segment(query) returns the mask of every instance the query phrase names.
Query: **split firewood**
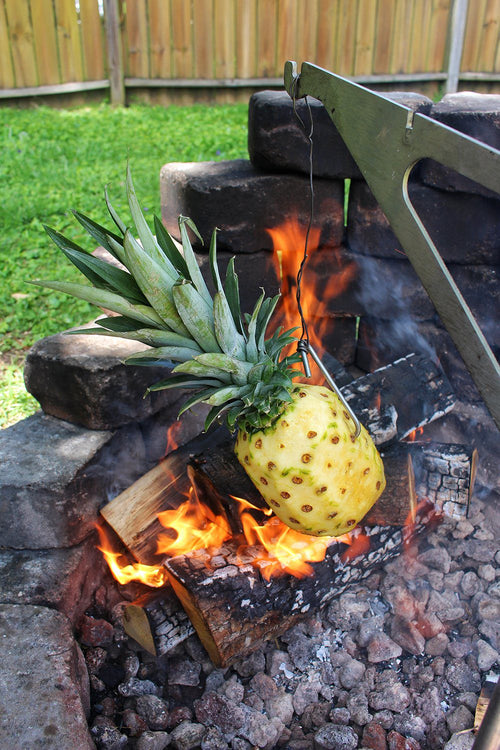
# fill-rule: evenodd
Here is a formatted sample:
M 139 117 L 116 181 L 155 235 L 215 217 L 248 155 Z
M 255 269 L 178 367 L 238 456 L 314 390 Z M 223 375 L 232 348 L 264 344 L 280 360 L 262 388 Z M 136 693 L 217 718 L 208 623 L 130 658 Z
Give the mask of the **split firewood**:
M 383 446 L 397 439 L 402 439 L 419 427 L 425 425 L 449 412 L 455 404 L 455 398 L 448 380 L 440 367 L 424 355 L 411 354 L 386 366 L 382 367 L 355 380 L 341 388 L 342 393 L 360 420 L 366 427 L 377 446 Z

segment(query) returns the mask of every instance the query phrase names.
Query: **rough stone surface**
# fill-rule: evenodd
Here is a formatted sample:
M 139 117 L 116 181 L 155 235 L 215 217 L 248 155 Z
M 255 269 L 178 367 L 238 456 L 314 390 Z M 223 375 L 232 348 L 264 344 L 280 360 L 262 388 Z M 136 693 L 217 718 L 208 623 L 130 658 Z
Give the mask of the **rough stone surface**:
M 45 605 L 64 613 L 71 621 L 75 625 L 91 602 L 92 596 L 98 587 L 107 568 L 100 552 L 96 547 L 96 539 L 94 533 L 78 546 L 67 549 L 37 550 L 0 550 L 0 603 Z
M 475 195 L 446 192 L 424 185 L 410 183 L 410 199 L 443 259 L 458 264 L 498 264 L 500 241 L 500 219 L 497 200 Z M 347 240 L 351 249 L 358 253 L 390 258 L 400 258 L 402 249 L 387 220 L 366 183 L 362 181 L 353 181 L 350 187 L 347 232 Z
M 89 709 L 89 690 L 87 673 L 80 650 L 73 638 L 69 622 L 64 615 L 38 606 L 2 604 L 0 608 L 0 657 L 2 665 L 2 677 L 0 681 L 0 703 L 2 707 L 0 719 L 0 743 L 1 747 L 28 750 L 35 748 L 57 748 L 61 750 L 93 750 L 95 746 L 90 737 L 85 714 Z
M 441 101 L 432 105 L 430 116 L 434 119 L 465 134 L 494 147 L 500 150 L 500 95 L 490 94 L 480 94 L 472 92 L 459 92 L 452 94 L 446 94 Z M 498 198 L 497 194 L 489 191 L 478 183 L 467 178 L 459 173 L 431 160 L 424 160 L 420 172 L 422 180 L 429 184 L 447 190 L 486 195 Z
M 103 499 L 101 478 L 103 474 L 99 469 L 95 459 L 110 441 L 112 433 L 103 431 L 92 431 L 38 413 L 0 432 L 0 463 L 2 467 L 0 482 L 0 546 L 22 549 L 33 549 L 65 547 L 80 543 L 91 530 L 96 518 L 97 508 Z
M 292 98 L 284 91 L 263 91 L 252 95 L 249 105 L 248 146 L 251 161 L 256 166 L 270 172 L 282 171 L 309 174 L 309 143 L 303 127 L 294 112 Z M 315 99 L 309 98 L 314 129 L 313 166 L 314 177 L 323 177 L 333 179 L 360 178 L 360 172 L 326 110 L 322 103 Z M 431 99 L 419 94 L 400 92 L 391 92 L 383 95 L 417 112 L 429 113 L 432 105 Z M 309 132 L 310 124 L 310 116 L 305 100 L 297 100 L 295 109 Z
M 193 219 L 204 241 L 204 252 L 208 251 L 213 230 L 218 227 L 217 243 L 219 248 L 234 253 L 251 253 L 272 249 L 271 235 L 265 230 L 279 227 L 288 219 L 294 219 L 307 228 L 310 212 L 309 183 L 305 176 L 286 174 L 279 175 L 261 172 L 248 161 L 242 159 L 222 162 L 167 163 L 161 170 L 160 179 L 162 218 L 169 232 L 177 239 L 179 235 L 177 220 L 180 213 Z M 315 183 L 315 224 L 321 228 L 320 244 L 328 247 L 340 245 L 344 232 L 343 219 L 344 183 L 318 179 Z
M 112 430 L 124 424 L 143 420 L 179 399 L 178 392 L 164 391 L 152 393 L 144 398 L 147 387 L 167 376 L 169 371 L 164 368 L 134 367 L 123 364 L 123 360 L 139 351 L 149 348 L 137 342 L 114 337 L 60 333 L 40 340 L 29 350 L 26 360 L 24 374 L 26 388 L 39 402 L 44 412 L 58 418 L 95 430 Z

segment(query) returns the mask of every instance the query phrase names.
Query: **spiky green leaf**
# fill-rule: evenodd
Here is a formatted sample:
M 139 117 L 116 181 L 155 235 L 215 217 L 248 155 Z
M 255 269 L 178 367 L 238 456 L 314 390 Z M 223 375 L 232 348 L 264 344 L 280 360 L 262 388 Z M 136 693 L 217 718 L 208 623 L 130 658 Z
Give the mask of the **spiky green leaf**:
M 199 237 L 199 234 L 193 222 L 185 216 L 179 216 L 179 226 L 184 256 L 189 272 L 189 277 L 197 290 L 210 308 L 212 305 L 212 299 L 200 270 L 187 230 L 188 225 Z
M 245 337 L 245 333 L 242 320 L 239 291 L 238 277 L 234 268 L 235 259 L 233 256 L 229 262 L 227 267 L 224 288 L 225 294 L 237 331 Z
M 216 352 L 221 351 L 214 333 L 214 323 L 212 307 L 208 305 L 192 283 L 185 280 L 183 280 L 174 285 L 172 292 L 173 298 L 177 311 L 185 326 L 193 338 L 205 352 Z
M 109 291 L 71 282 L 47 281 L 37 280 L 29 283 L 39 286 L 48 288 L 65 293 L 88 302 L 102 309 L 107 309 L 146 324 L 155 326 L 164 327 L 164 323 L 152 308 L 142 305 L 134 305 L 119 295 Z
M 179 274 L 186 278 L 189 278 L 189 271 L 185 260 L 174 241 L 164 226 L 161 220 L 155 215 L 154 218 L 154 224 L 157 241 L 159 245 Z
M 147 366 L 154 365 L 168 365 L 173 362 L 185 362 L 191 360 L 194 351 L 190 348 L 178 346 L 163 346 L 134 354 L 128 357 L 125 361 L 126 364 L 133 365 Z
M 115 257 L 120 260 L 120 257 L 116 253 L 113 246 L 109 241 L 110 236 L 116 243 L 121 244 L 122 239 L 112 231 L 104 227 L 82 213 L 76 210 L 72 210 L 73 214 L 79 223 L 80 223 L 90 236 L 106 249 Z
M 231 381 L 231 375 L 227 372 L 219 368 L 203 364 L 195 360 L 187 361 L 175 367 L 173 371 L 175 373 L 184 373 L 205 378 L 212 378 L 218 380 L 219 382 L 229 384 Z
M 125 224 L 121 219 L 116 211 L 113 207 L 109 198 L 108 192 L 106 186 L 104 191 L 106 204 L 110 215 L 122 235 L 124 235 L 127 228 Z
M 239 384 L 246 384 L 248 373 L 252 366 L 251 363 L 239 360 L 222 353 L 211 353 L 200 354 L 196 356 L 196 361 L 209 366 L 218 368 L 233 375 L 234 380 Z
M 259 312 L 265 297 L 264 291 L 263 290 L 256 304 L 253 312 L 249 320 L 248 327 L 248 339 L 246 345 L 247 359 L 251 362 L 258 362 L 258 353 L 256 335 L 256 329 Z

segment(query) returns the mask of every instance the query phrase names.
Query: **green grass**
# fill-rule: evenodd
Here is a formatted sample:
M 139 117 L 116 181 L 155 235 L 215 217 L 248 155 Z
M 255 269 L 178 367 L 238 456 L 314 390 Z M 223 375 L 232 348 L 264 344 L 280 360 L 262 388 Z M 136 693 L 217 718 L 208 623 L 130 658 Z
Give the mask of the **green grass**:
M 27 281 L 34 278 L 79 280 L 79 274 L 63 257 L 44 232 L 43 224 L 52 226 L 89 250 L 93 249 L 91 241 L 72 216 L 69 209 L 76 208 L 101 223 L 110 225 L 103 198 L 103 187 L 107 185 L 112 202 L 119 212 L 127 215 L 124 185 L 126 161 L 130 160 L 136 189 L 144 212 L 160 215 L 159 171 L 163 164 L 176 161 L 220 160 L 247 157 L 247 105 L 170 107 L 135 105 L 125 109 L 112 109 L 107 104 L 90 107 L 60 110 L 43 107 L 35 109 L 0 109 L 0 179 L 2 186 L 0 206 L 0 382 L 0 428 L 33 412 L 37 404 L 23 391 L 21 372 L 25 349 L 38 339 L 90 320 L 96 311 L 87 303 L 29 285 Z

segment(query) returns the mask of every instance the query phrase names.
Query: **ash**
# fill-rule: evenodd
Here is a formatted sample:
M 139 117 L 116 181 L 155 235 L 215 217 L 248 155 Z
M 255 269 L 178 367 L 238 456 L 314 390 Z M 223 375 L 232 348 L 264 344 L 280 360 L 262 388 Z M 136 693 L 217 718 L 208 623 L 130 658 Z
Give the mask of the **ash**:
M 162 658 L 153 657 L 125 635 L 120 623 L 121 604 L 106 612 L 103 604 L 87 614 L 81 625 L 80 638 L 90 676 L 92 692 L 91 733 L 98 749 L 159 750 L 169 747 L 179 750 L 243 750 L 281 748 L 292 750 L 352 750 L 359 748 L 378 750 L 467 750 L 473 743 L 474 713 L 482 684 L 499 659 L 500 597 L 498 535 L 500 515 L 490 499 L 474 499 L 469 519 L 447 519 L 419 545 L 391 562 L 274 641 L 263 643 L 260 648 L 225 670 L 215 668 L 195 634 Z

